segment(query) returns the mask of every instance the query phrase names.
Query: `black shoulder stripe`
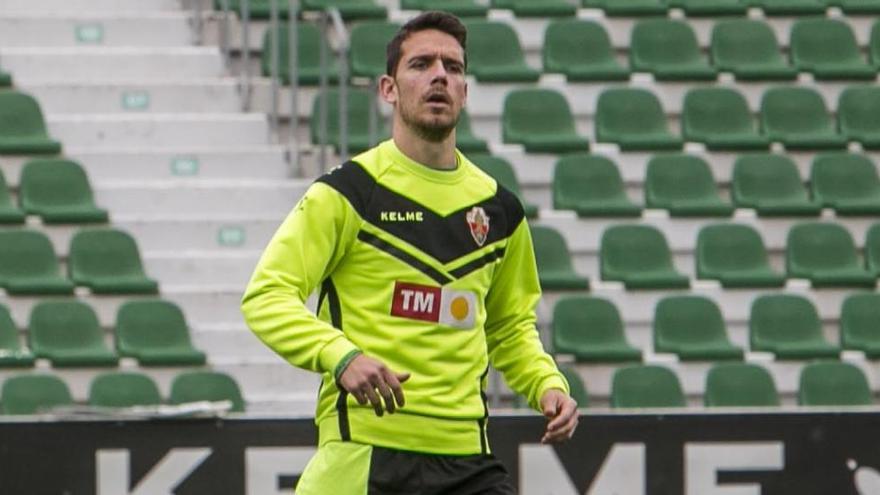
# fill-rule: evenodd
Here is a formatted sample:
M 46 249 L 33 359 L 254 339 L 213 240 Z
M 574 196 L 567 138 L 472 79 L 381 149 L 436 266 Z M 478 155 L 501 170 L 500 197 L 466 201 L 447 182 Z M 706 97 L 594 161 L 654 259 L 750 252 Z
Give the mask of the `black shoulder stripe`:
M 456 278 L 461 278 L 479 269 L 488 264 L 500 259 L 504 257 L 505 249 L 501 248 L 488 253 L 485 255 L 449 272 Z
M 375 179 L 359 164 L 353 161 L 348 161 L 315 180 L 317 182 L 323 182 L 336 190 L 346 198 L 358 214 L 363 218 L 365 214 L 370 197 L 376 185 Z
M 507 217 L 506 228 L 507 229 L 505 237 L 510 237 L 519 225 L 525 216 L 524 209 L 520 200 L 515 194 L 498 183 L 497 186 L 496 197 L 502 205 Z
M 420 271 L 441 285 L 444 285 L 452 281 L 450 278 L 413 256 L 370 233 L 362 230 L 358 234 L 358 239 L 371 245 L 385 252 L 416 269 Z

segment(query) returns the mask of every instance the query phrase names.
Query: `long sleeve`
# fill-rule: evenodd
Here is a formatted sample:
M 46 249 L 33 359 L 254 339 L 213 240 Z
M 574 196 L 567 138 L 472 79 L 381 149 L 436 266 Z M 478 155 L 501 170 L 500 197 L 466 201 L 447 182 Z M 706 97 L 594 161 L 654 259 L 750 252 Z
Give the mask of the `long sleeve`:
M 294 366 L 318 372 L 332 372 L 339 361 L 357 348 L 342 332 L 313 314 L 306 305 L 307 298 L 332 272 L 354 240 L 360 220 L 344 197 L 324 183 L 315 182 L 281 225 L 269 243 L 257 265 L 243 297 L 241 309 L 248 326 L 262 341 Z
M 530 233 L 526 221 L 522 220 L 513 233 L 507 245 L 505 255 L 495 273 L 492 287 L 486 298 L 487 319 L 485 328 L 490 361 L 501 372 L 513 390 L 525 396 L 533 409 L 540 410 L 539 403 L 541 397 L 548 389 L 556 388 L 569 392 L 568 384 L 557 368 L 551 356 L 544 351 L 536 326 L 535 308 L 541 297 L 540 287 Z

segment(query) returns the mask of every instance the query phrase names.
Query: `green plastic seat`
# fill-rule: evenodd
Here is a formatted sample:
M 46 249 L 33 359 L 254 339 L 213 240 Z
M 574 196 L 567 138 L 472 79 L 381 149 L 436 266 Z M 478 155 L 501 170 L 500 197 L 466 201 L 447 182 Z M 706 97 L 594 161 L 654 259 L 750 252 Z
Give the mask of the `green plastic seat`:
M 108 221 L 108 211 L 96 206 L 88 177 L 82 167 L 75 161 L 63 159 L 34 159 L 25 164 L 21 173 L 19 198 L 21 207 L 28 214 L 39 215 L 45 224 L 70 223 L 102 223 Z
M 656 80 L 714 80 L 717 75 L 716 70 L 709 65 L 700 51 L 696 36 L 689 24 L 681 20 L 663 19 L 638 20 L 631 33 L 629 56 L 631 68 L 635 72 L 651 72 Z
M 269 20 L 271 17 L 271 0 L 249 0 L 246 4 L 248 7 L 248 15 L 251 20 Z M 288 19 L 290 14 L 288 2 L 282 1 L 277 1 L 278 9 L 278 14 L 280 19 Z M 241 17 L 241 10 L 243 2 L 240 0 L 227 0 L 230 11 Z M 222 12 L 223 4 L 220 0 L 214 0 L 214 9 Z
M 859 261 L 855 244 L 852 237 L 844 226 L 834 223 L 809 222 L 794 225 L 789 231 L 787 238 L 786 257 L 786 267 L 789 278 L 802 278 L 810 280 L 813 287 L 867 287 L 872 288 L 876 285 L 874 274 L 866 270 Z
M 862 351 L 868 359 L 880 359 L 880 322 L 880 294 L 874 293 L 858 293 L 847 296 L 842 305 L 840 315 L 840 337 L 842 349 Z
M 465 153 L 489 153 L 488 144 L 486 140 L 479 137 L 474 134 L 472 129 L 470 116 L 466 110 L 462 108 L 456 127 L 456 147 L 461 151 Z
M 864 374 L 861 369 L 850 363 L 834 361 L 823 361 L 806 364 L 801 372 L 798 393 L 798 404 L 802 406 L 868 406 L 874 403 L 871 390 Z
M 551 327 L 554 352 L 558 354 L 572 354 L 578 362 L 611 362 L 642 361 L 642 351 L 632 346 L 626 339 L 622 319 L 615 305 L 606 299 L 589 296 L 567 296 L 556 302 L 553 312 L 553 319 Z
M 92 308 L 83 302 L 72 300 L 50 300 L 37 303 L 31 311 L 29 325 L 29 338 L 30 346 L 36 356 L 49 359 L 54 367 L 80 367 L 117 366 L 119 357 L 105 345 L 104 333 Z
M 584 7 L 597 7 L 603 9 L 606 15 L 612 17 L 616 17 L 620 16 L 627 17 L 665 15 L 669 7 L 667 0 L 584 0 Z
M 478 20 L 467 20 L 466 25 L 468 32 L 467 54 L 468 62 L 468 73 L 473 75 L 479 82 L 536 82 L 540 76 L 540 71 L 530 67 L 526 62 L 519 38 L 515 30 L 507 23 L 498 21 Z
M 860 142 L 863 148 L 873 150 L 880 149 L 880 87 L 871 85 L 849 87 L 843 90 L 838 99 L 837 114 L 840 133 L 850 140 Z
M 616 165 L 609 159 L 601 155 L 569 154 L 559 159 L 556 163 L 554 171 L 552 190 L 554 210 L 573 210 L 580 216 L 598 216 L 637 217 L 641 215 L 642 209 L 628 198 L 621 175 Z
M 582 379 L 575 369 L 567 366 L 561 366 L 560 371 L 563 375 L 568 383 L 570 391 L 570 395 L 577 403 L 577 408 L 585 408 L 589 407 L 589 395 L 586 387 Z
M 531 227 L 531 232 L 541 287 L 545 290 L 570 290 L 587 289 L 589 285 L 588 278 L 577 274 L 573 267 L 571 256 L 564 238 L 559 232 L 550 227 L 537 225 Z
M 752 303 L 749 322 L 750 346 L 752 351 L 760 351 L 773 353 L 777 359 L 790 360 L 799 360 L 817 358 L 838 358 L 841 349 L 826 340 L 823 334 L 821 321 L 814 305 L 807 299 L 802 296 L 786 294 L 769 294 L 757 297 Z
M 338 9 L 343 20 L 350 21 L 364 19 L 386 19 L 388 16 L 387 8 L 383 5 L 378 4 L 373 0 L 301 0 L 301 8 L 305 11 L 322 11 L 333 6 Z
M 735 89 L 714 87 L 692 89 L 685 96 L 682 114 L 682 135 L 686 141 L 703 143 L 710 150 L 741 150 L 768 149 L 770 141 L 758 132 L 756 121 L 743 95 Z
M 706 360 L 711 361 L 734 360 L 742 360 L 744 353 L 743 349 L 730 343 L 723 317 L 719 308 L 712 300 L 702 296 L 669 296 L 660 300 L 655 307 L 655 314 L 653 322 L 653 338 L 655 352 L 676 354 L 682 361 Z
M 91 382 L 88 394 L 88 404 L 92 406 L 112 408 L 123 408 L 139 406 L 156 406 L 162 403 L 161 395 L 155 382 L 148 376 L 141 373 L 131 372 L 109 372 L 96 376 Z
M 761 124 L 763 134 L 771 140 L 783 143 L 787 149 L 796 150 L 841 149 L 847 147 L 847 139 L 836 132 L 836 126 L 829 113 L 821 96 L 815 90 L 804 87 L 776 87 L 768 90 L 763 94 L 761 104 Z
M 745 15 L 749 6 L 747 0 L 681 0 L 680 4 L 688 17 L 706 17 L 729 16 L 736 16 Z
M 355 154 L 370 148 L 391 136 L 381 115 L 378 115 L 378 108 L 373 106 L 373 111 L 377 113 L 375 120 L 376 137 L 370 140 L 370 124 L 371 96 L 368 90 L 361 88 L 348 88 L 347 92 L 348 110 L 348 150 L 350 154 Z M 312 144 L 317 145 L 320 141 L 320 125 L 319 110 L 322 99 L 327 98 L 327 144 L 333 146 L 338 154 L 340 150 L 339 91 L 335 88 L 331 88 L 315 97 L 312 109 L 313 116 L 310 120 L 310 132 Z M 376 105 L 376 99 L 371 100 Z
M 603 280 L 622 281 L 627 289 L 661 289 L 688 288 L 690 284 L 687 276 L 678 272 L 673 265 L 671 253 L 663 233 L 653 226 L 645 225 L 616 225 L 608 228 L 603 233 L 600 244 L 600 272 Z
M 5 176 L 0 169 L 0 224 L 22 224 L 25 220 L 25 216 L 23 212 L 14 205 L 6 181 Z
M 872 80 L 876 77 L 877 69 L 868 64 L 861 54 L 852 28 L 846 22 L 836 19 L 816 18 L 814 19 L 801 19 L 795 22 L 790 33 L 790 45 L 792 64 L 803 72 L 810 72 L 817 80 L 857 79 L 862 80 Z
M 297 24 L 297 80 L 300 85 L 314 86 L 319 84 L 321 71 L 320 52 L 321 43 L 328 44 L 323 38 L 318 27 L 315 23 L 302 22 Z M 290 85 L 290 49 L 289 30 L 287 25 L 283 25 L 278 28 L 278 76 L 282 84 Z M 266 30 L 263 38 L 260 64 L 262 77 L 271 77 L 271 67 L 274 50 L 271 27 Z M 338 79 L 338 66 L 336 62 L 334 52 L 327 45 L 326 52 L 328 59 L 327 79 L 329 83 L 336 83 Z
M 169 398 L 169 403 L 174 405 L 202 401 L 222 401 L 227 400 L 232 403 L 231 412 L 245 412 L 245 404 L 238 384 L 232 377 L 224 373 L 212 371 L 191 371 L 177 374 L 172 383 Z
M 77 285 L 88 287 L 95 294 L 158 293 L 158 283 L 145 274 L 136 242 L 131 236 L 123 231 L 108 228 L 106 229 L 86 229 L 78 231 L 71 240 L 69 251 L 68 272 L 70 279 Z
M 498 9 L 511 9 L 516 17 L 540 17 L 545 18 L 574 16 L 577 11 L 577 5 L 567 0 L 491 0 L 492 7 Z
M 0 285 L 11 295 L 32 295 L 73 294 L 75 284 L 60 275 L 60 266 L 53 247 L 47 236 L 38 230 L 0 230 Z
M 698 279 L 716 279 L 726 288 L 761 287 L 781 287 L 785 285 L 785 276 L 771 268 L 765 246 L 758 232 L 753 228 L 745 224 L 726 223 L 705 226 L 699 231 L 696 248 L 696 270 Z
M 713 366 L 707 373 L 704 396 L 704 406 L 709 407 L 776 407 L 780 405 L 779 395 L 772 375 L 762 366 L 749 363 L 721 363 Z
M 815 157 L 812 164 L 810 181 L 813 197 L 826 207 L 834 208 L 838 215 L 873 215 L 880 214 L 880 180 L 874 163 L 865 155 L 841 153 L 821 154 Z
M 880 1 L 876 0 L 834 0 L 829 4 L 839 6 L 843 12 L 848 15 L 880 14 Z
M 783 56 L 774 32 L 768 24 L 759 20 L 743 19 L 717 21 L 712 30 L 709 54 L 713 66 L 720 71 L 732 73 L 739 80 L 794 80 L 797 76 L 798 70 L 789 65 Z
M 523 197 L 517 176 L 511 164 L 503 158 L 486 154 L 474 154 L 468 157 L 472 162 L 495 179 L 501 185 L 516 195 L 522 204 L 526 217 L 533 218 L 538 215 L 538 207 L 531 203 L 526 202 Z
M 60 406 L 67 406 L 74 403 L 68 386 L 61 378 L 54 375 L 42 374 L 26 374 L 8 377 L 4 382 L 0 393 L 0 408 L 5 415 L 31 415 L 46 412 L 51 412 L 52 408 Z
M 827 8 L 827 6 L 824 0 L 759 0 L 755 3 L 763 9 L 765 15 L 770 16 L 800 16 L 814 14 L 824 14 Z
M 875 223 L 869 227 L 866 233 L 866 238 L 864 246 L 865 263 L 868 270 L 878 276 L 880 276 L 880 223 Z
M 753 208 L 759 216 L 818 216 L 821 211 L 821 203 L 811 198 L 808 190 L 801 178 L 795 163 L 787 155 L 763 153 L 743 155 L 737 158 L 734 164 L 731 189 L 731 199 L 738 208 Z
M 8 73 L 0 69 L 0 87 L 8 87 L 12 86 L 12 76 Z
M 596 141 L 616 143 L 623 151 L 654 150 L 681 150 L 683 141 L 669 132 L 667 119 L 660 102 L 654 94 L 647 90 L 635 88 L 617 88 L 603 91 L 597 101 L 595 121 Z
M 206 361 L 206 354 L 198 350 L 192 344 L 188 327 L 183 313 L 179 307 L 172 302 L 161 300 L 134 300 L 124 303 L 118 310 L 116 321 L 116 348 L 121 356 L 128 356 L 136 358 L 141 366 L 170 366 L 203 365 Z
M 693 155 L 681 154 L 659 154 L 648 161 L 645 183 L 645 208 L 667 209 L 672 216 L 731 216 L 734 210 L 731 204 L 721 199 L 718 189 L 708 165 L 702 158 Z
M 668 368 L 657 365 L 634 365 L 617 369 L 613 375 L 611 393 L 611 408 L 653 408 L 686 407 L 686 401 L 680 382 L 675 372 Z
M 554 20 L 546 27 L 542 53 L 543 72 L 564 74 L 568 81 L 624 81 L 629 79 L 629 70 L 621 65 L 615 58 L 614 49 L 605 28 L 597 22 L 578 19 Z
M 61 152 L 61 144 L 49 137 L 41 109 L 37 101 L 31 95 L 12 90 L 7 91 L 0 91 L 0 154 L 28 155 L 32 154 L 53 155 Z
M 8 309 L 5 305 L 0 304 L 0 367 L 4 368 L 11 367 L 29 367 L 34 365 L 35 359 L 34 355 L 20 342 L 19 336 L 19 332 L 12 319 Z
M 401 0 L 400 5 L 401 9 L 416 10 L 442 10 L 448 12 L 461 18 L 468 17 L 486 17 L 489 7 L 473 0 Z
M 550 89 L 518 89 L 510 92 L 505 96 L 502 120 L 502 137 L 505 143 L 513 143 L 522 144 L 528 152 L 562 153 L 576 151 L 585 151 L 589 149 L 589 140 L 579 135 L 575 127 L 575 121 L 565 97 L 558 91 Z
M 868 49 L 868 60 L 876 67 L 880 68 L 880 20 L 874 22 L 874 24 L 871 30 L 870 35 Z
M 400 29 L 400 24 L 386 21 L 369 21 L 355 24 L 351 29 L 349 58 L 352 76 L 375 78 L 385 74 L 387 70 L 386 47 Z

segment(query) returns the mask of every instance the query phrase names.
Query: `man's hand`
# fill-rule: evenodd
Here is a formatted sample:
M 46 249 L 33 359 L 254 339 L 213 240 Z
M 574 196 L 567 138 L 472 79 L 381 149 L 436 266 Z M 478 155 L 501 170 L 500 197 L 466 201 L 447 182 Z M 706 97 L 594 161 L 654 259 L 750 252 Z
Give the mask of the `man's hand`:
M 559 389 L 550 389 L 543 394 L 540 401 L 541 408 L 545 417 L 549 420 L 546 431 L 541 440 L 542 443 L 559 442 L 567 440 L 571 438 L 578 424 L 578 413 L 576 401 Z
M 410 373 L 394 373 L 380 361 L 361 354 L 355 357 L 348 365 L 339 377 L 339 381 L 344 389 L 354 396 L 359 404 L 364 405 L 371 403 L 377 416 L 383 416 L 383 409 L 382 398 L 384 398 L 385 409 L 390 413 L 394 413 L 396 408 L 404 406 L 404 397 L 401 384 L 410 377 Z

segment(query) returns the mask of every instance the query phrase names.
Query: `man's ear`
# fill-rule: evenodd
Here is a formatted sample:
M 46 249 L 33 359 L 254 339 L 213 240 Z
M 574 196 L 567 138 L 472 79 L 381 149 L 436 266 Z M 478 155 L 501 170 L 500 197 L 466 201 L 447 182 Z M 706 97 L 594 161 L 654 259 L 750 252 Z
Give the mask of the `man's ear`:
M 396 84 L 394 79 L 390 76 L 386 74 L 381 76 L 378 82 L 378 89 L 380 96 L 385 102 L 394 105 L 396 102 L 398 97 Z

